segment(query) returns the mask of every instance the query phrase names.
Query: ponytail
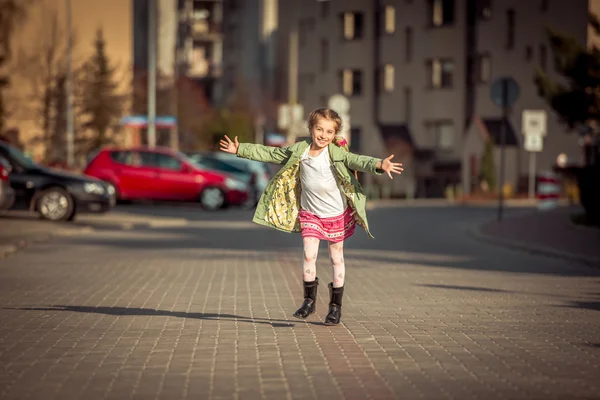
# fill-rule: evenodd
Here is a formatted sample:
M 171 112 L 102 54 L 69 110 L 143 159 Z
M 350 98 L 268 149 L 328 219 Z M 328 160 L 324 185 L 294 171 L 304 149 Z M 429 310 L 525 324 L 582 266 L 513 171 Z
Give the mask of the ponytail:
M 340 136 L 335 136 L 333 140 L 332 141 L 335 145 L 344 149 L 349 152 L 349 147 L 348 143 L 346 139 Z M 357 171 L 351 171 L 353 172 L 356 179 L 358 180 L 358 176 Z

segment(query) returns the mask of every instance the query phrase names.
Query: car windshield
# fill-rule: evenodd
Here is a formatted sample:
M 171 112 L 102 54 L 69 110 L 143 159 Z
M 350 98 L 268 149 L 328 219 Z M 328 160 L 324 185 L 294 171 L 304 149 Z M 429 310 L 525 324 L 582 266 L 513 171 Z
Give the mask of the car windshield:
M 180 152 L 177 152 L 177 154 L 178 158 L 182 161 L 184 161 L 190 164 L 196 164 L 196 161 L 184 153 Z
M 6 148 L 10 157 L 16 161 L 20 166 L 26 169 L 31 169 L 39 167 L 36 163 L 16 148 L 10 145 L 6 145 Z

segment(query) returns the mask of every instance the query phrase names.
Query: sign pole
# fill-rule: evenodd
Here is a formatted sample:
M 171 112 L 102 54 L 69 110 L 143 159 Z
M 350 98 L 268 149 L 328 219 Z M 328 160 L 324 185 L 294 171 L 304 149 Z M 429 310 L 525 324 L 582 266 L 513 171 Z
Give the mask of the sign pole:
M 499 186 L 498 221 L 502 220 L 503 209 L 504 193 L 504 181 L 505 159 L 506 126 L 508 119 L 508 82 L 503 80 L 502 85 L 502 98 L 503 108 L 502 106 L 503 113 L 502 120 L 500 128 L 500 137 L 501 141 L 500 146 L 501 146 L 500 151 L 500 173 Z
M 529 161 L 529 199 L 533 199 L 535 195 L 535 181 L 536 157 L 536 153 L 532 151 L 528 153 L 530 154 Z
M 500 168 L 499 177 L 498 200 L 498 221 L 502 220 L 504 197 L 505 163 L 505 153 L 507 130 L 509 126 L 509 122 L 508 118 L 511 107 L 517 100 L 519 96 L 519 85 L 512 77 L 499 77 L 492 83 L 490 92 L 492 100 L 498 107 L 502 109 L 502 116 L 500 128 Z

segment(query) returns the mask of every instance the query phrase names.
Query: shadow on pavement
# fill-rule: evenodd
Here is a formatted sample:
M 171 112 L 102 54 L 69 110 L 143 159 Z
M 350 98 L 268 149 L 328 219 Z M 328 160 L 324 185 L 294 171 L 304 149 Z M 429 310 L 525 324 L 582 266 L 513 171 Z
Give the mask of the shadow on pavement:
M 448 289 L 456 290 L 477 291 L 486 292 L 509 293 L 513 292 L 501 289 L 486 288 L 484 287 L 460 286 L 453 285 L 431 284 L 417 284 L 416 286 L 435 288 Z
M 256 318 L 240 316 L 228 314 L 204 313 L 191 313 L 185 312 L 160 310 L 145 308 L 113 307 L 96 307 L 84 306 L 62 305 L 52 305 L 45 307 L 28 307 L 2 308 L 8 310 L 45 311 L 62 311 L 109 315 L 116 316 L 160 316 L 184 318 L 195 319 L 225 321 L 233 321 L 257 324 L 263 324 L 270 325 L 274 327 L 294 327 L 295 324 L 285 320 L 262 318 Z M 324 325 L 323 323 L 306 321 L 301 321 L 313 325 Z
M 600 301 L 572 301 L 574 302 L 570 302 L 570 304 L 561 306 L 562 307 L 574 308 L 591 310 L 596 311 L 600 311 Z

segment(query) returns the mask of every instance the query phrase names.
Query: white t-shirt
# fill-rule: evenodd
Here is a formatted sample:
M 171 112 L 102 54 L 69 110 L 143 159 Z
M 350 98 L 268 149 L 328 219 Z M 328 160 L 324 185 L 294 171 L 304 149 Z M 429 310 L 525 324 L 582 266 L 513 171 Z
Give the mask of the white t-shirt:
M 330 158 L 327 146 L 317 157 L 310 157 L 308 148 L 302 156 L 300 164 L 301 194 L 301 206 L 304 210 L 321 218 L 333 217 L 343 214 L 347 206 L 347 201 L 341 189 L 336 180 Z

